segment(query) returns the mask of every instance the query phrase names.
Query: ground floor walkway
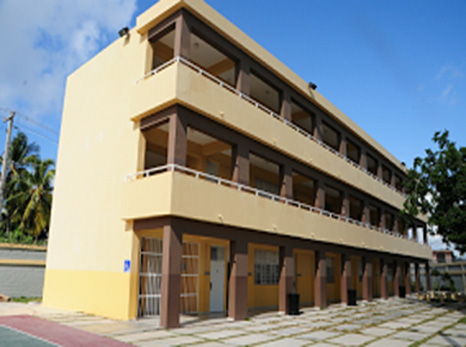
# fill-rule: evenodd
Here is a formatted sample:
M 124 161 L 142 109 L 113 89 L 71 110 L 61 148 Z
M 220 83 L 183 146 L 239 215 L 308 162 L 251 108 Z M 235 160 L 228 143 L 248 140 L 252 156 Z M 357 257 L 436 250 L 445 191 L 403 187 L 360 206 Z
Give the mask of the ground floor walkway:
M 348 307 L 340 305 L 332 305 L 324 310 L 313 308 L 304 308 L 299 316 L 286 316 L 276 312 L 258 313 L 243 321 L 231 321 L 223 317 L 204 319 L 197 317 L 181 316 L 181 328 L 167 330 L 158 328 L 158 322 L 153 319 L 146 319 L 124 322 L 74 312 L 47 309 L 40 306 L 9 303 L 0 303 L 0 316 L 28 315 L 38 317 L 65 327 L 71 327 L 118 341 L 139 346 L 204 346 L 208 347 L 223 346 L 312 346 L 316 347 L 339 346 L 466 346 L 466 304 L 447 304 L 443 305 L 421 302 L 413 297 L 404 299 L 392 298 L 385 300 L 378 299 L 371 302 L 358 302 L 358 306 Z

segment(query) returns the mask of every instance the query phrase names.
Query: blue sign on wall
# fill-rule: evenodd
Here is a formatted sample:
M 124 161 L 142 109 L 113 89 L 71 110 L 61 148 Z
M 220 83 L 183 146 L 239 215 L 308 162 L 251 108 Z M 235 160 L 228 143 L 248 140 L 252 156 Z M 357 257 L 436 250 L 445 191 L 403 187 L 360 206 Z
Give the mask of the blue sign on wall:
M 129 260 L 124 260 L 124 272 L 129 272 L 130 270 L 131 265 L 131 261 Z

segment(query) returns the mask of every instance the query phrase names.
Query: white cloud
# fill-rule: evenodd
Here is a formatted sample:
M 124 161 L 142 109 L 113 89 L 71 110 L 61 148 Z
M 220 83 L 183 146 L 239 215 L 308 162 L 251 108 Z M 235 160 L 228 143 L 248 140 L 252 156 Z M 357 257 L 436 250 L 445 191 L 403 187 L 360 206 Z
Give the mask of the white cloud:
M 2 26 L 0 33 L 0 47 L 2 47 L 0 57 L 0 107 L 13 108 L 34 117 L 55 116 L 50 122 L 56 122 L 61 112 L 66 76 L 108 44 L 116 35 L 117 31 L 129 23 L 136 10 L 136 0 L 18 0 L 2 0 L 0 4 L 0 22 Z
M 441 96 L 442 100 L 443 99 L 447 98 L 453 89 L 453 85 L 451 84 L 450 84 L 442 91 Z

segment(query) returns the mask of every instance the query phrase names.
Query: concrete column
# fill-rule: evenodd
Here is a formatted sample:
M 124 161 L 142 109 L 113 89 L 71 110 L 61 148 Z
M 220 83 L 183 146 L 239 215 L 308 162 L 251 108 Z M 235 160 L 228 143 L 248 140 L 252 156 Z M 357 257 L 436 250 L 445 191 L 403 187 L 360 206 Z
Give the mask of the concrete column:
M 415 291 L 419 294 L 421 292 L 420 285 L 420 274 L 419 263 L 417 262 L 415 262 Z
M 410 264 L 409 262 L 405 262 L 405 281 L 406 295 L 410 295 L 412 294 L 411 281 L 411 269 Z
M 180 304 L 181 282 L 182 239 L 182 233 L 171 225 L 166 225 L 163 229 L 163 250 L 162 271 L 161 294 L 161 301 L 160 326 L 166 329 L 179 327 Z
M 431 290 L 430 273 L 430 267 L 428 262 L 426 262 L 425 265 L 426 284 L 426 290 L 429 291 Z
M 384 299 L 388 299 L 388 265 L 386 260 L 382 259 L 381 260 L 381 298 Z
M 346 156 L 347 154 L 347 139 L 345 134 L 341 134 L 340 143 L 339 151 L 342 155 Z
M 181 56 L 187 59 L 191 58 L 190 57 L 190 47 L 191 31 L 189 26 L 186 20 L 186 16 L 184 12 L 180 15 L 176 21 L 174 49 L 174 56 Z
M 249 62 L 246 58 L 242 58 L 239 62 L 237 66 L 237 74 L 236 89 L 237 89 L 241 92 L 246 95 L 250 95 L 250 67 Z
M 229 280 L 228 317 L 237 320 L 243 320 L 247 318 L 248 304 L 247 296 L 248 292 L 248 245 L 247 241 L 241 240 L 237 240 L 235 241 L 230 241 L 230 260 L 231 268 Z
M 235 182 L 246 185 L 249 185 L 250 176 L 249 149 L 244 144 L 240 143 L 233 147 L 232 159 L 233 161 L 233 167 L 232 180 Z
M 362 282 L 363 300 L 369 301 L 373 301 L 372 274 L 372 263 L 370 258 L 366 256 L 365 255 L 362 259 L 363 263 L 363 277 Z
M 279 291 L 279 311 L 286 314 L 289 312 L 288 301 L 288 294 L 291 294 L 293 291 L 293 274 L 294 270 L 293 257 L 293 251 L 292 247 L 286 246 L 282 246 L 279 248 L 280 264 L 280 268 Z
M 167 160 L 167 164 L 177 164 L 182 166 L 186 166 L 187 150 L 187 126 L 183 119 L 177 114 L 173 114 L 170 118 L 169 123 L 169 135 L 168 139 Z
M 323 179 L 319 179 L 318 181 L 317 179 L 316 190 L 316 200 L 315 205 L 316 207 L 321 209 L 325 209 L 325 185 L 322 180 Z
M 351 260 L 349 255 L 342 254 L 341 257 L 341 302 L 344 304 L 348 304 L 348 292 L 351 288 Z
M 325 308 L 327 307 L 326 292 L 326 259 L 325 252 L 321 251 L 315 251 L 315 268 L 314 293 L 315 297 L 314 301 L 316 307 Z
M 281 116 L 285 119 L 291 121 L 291 99 L 289 91 L 285 89 L 282 93 L 281 105 L 280 112 Z
M 280 196 L 289 199 L 293 199 L 293 190 L 292 173 L 292 169 L 290 165 L 280 165 Z
M 400 297 L 400 293 L 399 289 L 400 285 L 401 269 L 401 266 L 400 261 L 395 261 L 395 266 L 394 285 L 394 293 L 396 297 Z
M 314 132 L 313 136 L 317 139 L 322 141 L 323 130 L 322 127 L 322 118 L 321 114 L 317 113 L 316 113 L 314 117 L 314 123 L 315 121 L 314 128 Z

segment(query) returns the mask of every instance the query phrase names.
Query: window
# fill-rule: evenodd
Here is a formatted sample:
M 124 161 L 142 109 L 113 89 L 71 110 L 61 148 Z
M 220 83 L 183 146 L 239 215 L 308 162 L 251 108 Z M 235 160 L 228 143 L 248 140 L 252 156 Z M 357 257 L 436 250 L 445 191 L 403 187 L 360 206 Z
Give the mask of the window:
M 349 159 L 358 164 L 359 164 L 360 158 L 360 148 L 350 140 L 347 140 L 346 147 L 346 155 Z
M 402 189 L 402 179 L 397 175 L 395 175 L 394 181 L 394 185 L 397 190 L 401 191 Z
M 160 66 L 174 57 L 174 47 L 175 31 L 173 26 L 167 32 L 151 40 L 151 47 L 153 52 L 153 56 L 152 69 L 154 69 Z
M 389 282 L 393 282 L 394 274 L 394 268 L 393 264 L 388 264 L 387 267 L 387 281 Z
M 279 169 L 279 165 L 271 161 L 256 155 L 251 152 L 249 156 L 250 164 L 250 181 L 251 185 L 255 188 L 275 195 L 279 194 L 279 186 L 280 182 Z
M 367 170 L 371 173 L 377 176 L 378 167 L 378 163 L 376 159 L 372 156 L 368 154 L 367 155 Z
M 304 203 L 313 206 L 315 199 L 314 180 L 302 175 L 293 172 L 292 178 L 293 188 L 293 199 Z
M 296 102 L 291 101 L 291 121 L 307 132 L 311 134 L 312 134 L 313 128 L 313 114 L 306 110 L 302 107 L 295 103 Z
M 279 91 L 270 84 L 255 74 L 251 72 L 250 77 L 250 97 L 257 101 L 271 110 L 279 114 L 280 102 L 280 95 Z
M 394 215 L 390 213 L 385 213 L 385 229 L 392 231 L 393 231 L 394 227 Z
M 382 177 L 383 179 L 386 183 L 391 184 L 391 177 L 392 175 L 390 169 L 383 165 L 382 168 Z
M 380 210 L 376 207 L 372 205 L 369 206 L 370 216 L 370 224 L 375 227 L 379 227 L 380 225 Z
M 350 206 L 349 213 L 350 218 L 360 221 L 362 219 L 363 207 L 362 201 L 352 196 L 349 197 L 349 202 Z
M 334 129 L 330 126 L 325 123 L 322 124 L 323 134 L 323 139 L 322 137 L 323 142 L 332 148 L 337 151 L 339 151 L 340 139 L 340 134 Z
M 279 280 L 279 256 L 278 252 L 262 250 L 255 250 L 254 257 L 254 262 L 255 276 L 254 283 L 257 285 L 274 285 L 278 284 Z
M 332 257 L 327 257 L 326 260 L 326 283 L 334 283 L 334 258 Z
M 337 190 L 326 185 L 325 190 L 325 210 L 329 211 L 336 214 L 340 214 L 341 212 L 341 196 L 340 191 Z

